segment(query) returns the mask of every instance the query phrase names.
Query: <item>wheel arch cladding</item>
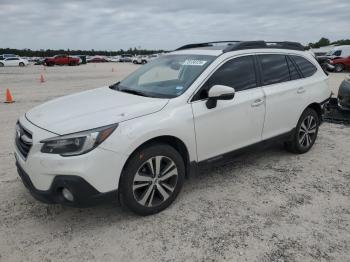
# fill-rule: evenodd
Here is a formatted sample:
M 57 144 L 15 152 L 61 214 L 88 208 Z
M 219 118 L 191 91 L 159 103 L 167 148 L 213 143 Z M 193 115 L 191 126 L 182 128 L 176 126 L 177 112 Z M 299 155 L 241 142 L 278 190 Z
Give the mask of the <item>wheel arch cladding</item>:
M 186 176 L 190 175 L 189 174 L 190 160 L 189 156 L 189 152 L 184 142 L 180 139 L 174 136 L 166 135 L 162 136 L 155 137 L 144 142 L 135 149 L 129 157 L 125 164 L 124 165 L 123 170 L 124 170 L 130 159 L 132 155 L 134 155 L 137 151 L 152 145 L 159 144 L 164 144 L 168 145 L 172 147 L 177 151 L 178 151 L 182 158 L 184 162 L 184 164 L 186 168 Z
M 318 118 L 319 122 L 322 118 L 322 109 L 320 104 L 318 103 L 313 103 L 307 106 L 309 107 L 306 108 L 310 108 L 316 111 L 317 114 L 319 119 Z

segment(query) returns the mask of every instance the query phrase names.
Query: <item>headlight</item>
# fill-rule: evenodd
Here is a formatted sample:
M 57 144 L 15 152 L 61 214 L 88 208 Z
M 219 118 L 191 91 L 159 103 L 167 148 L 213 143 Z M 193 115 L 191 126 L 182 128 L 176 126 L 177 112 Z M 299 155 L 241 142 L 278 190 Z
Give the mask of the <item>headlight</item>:
M 108 126 L 80 132 L 67 135 L 60 136 L 48 139 L 41 141 L 43 145 L 40 152 L 54 154 L 59 154 L 62 156 L 69 156 L 80 155 L 88 152 L 94 149 L 100 144 L 117 128 L 118 124 L 114 124 Z

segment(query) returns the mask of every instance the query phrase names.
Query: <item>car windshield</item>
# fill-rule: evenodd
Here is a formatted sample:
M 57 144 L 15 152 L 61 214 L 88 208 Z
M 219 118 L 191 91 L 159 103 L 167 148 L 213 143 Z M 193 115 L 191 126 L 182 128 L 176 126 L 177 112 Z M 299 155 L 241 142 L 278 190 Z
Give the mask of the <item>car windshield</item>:
M 112 87 L 119 91 L 132 93 L 138 95 L 161 98 L 173 98 L 178 96 L 185 92 L 187 89 L 204 70 L 215 58 L 215 56 L 197 55 L 166 55 L 152 61 L 152 62 L 142 66 L 122 81 L 113 86 Z

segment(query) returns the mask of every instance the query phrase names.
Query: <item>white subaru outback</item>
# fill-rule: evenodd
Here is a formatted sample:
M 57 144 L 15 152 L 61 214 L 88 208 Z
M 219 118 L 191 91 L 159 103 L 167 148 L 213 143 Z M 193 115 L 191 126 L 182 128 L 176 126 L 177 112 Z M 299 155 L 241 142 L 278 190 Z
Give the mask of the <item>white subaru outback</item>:
M 47 203 L 58 203 L 75 206 L 87 206 L 103 201 L 119 201 L 131 210 L 143 216 L 158 212 L 169 206 L 179 193 L 186 177 L 195 172 L 201 164 L 226 155 L 230 153 L 277 137 L 283 139 L 288 150 L 299 154 L 307 152 L 314 144 L 322 118 L 323 108 L 331 93 L 328 82 L 328 78 L 312 55 L 304 51 L 302 44 L 291 42 L 276 42 L 252 41 L 244 42 L 226 41 L 186 45 L 141 67 L 123 80 L 112 85 L 59 98 L 34 108 L 21 117 L 16 125 L 15 152 L 18 171 L 24 183 L 35 198 Z

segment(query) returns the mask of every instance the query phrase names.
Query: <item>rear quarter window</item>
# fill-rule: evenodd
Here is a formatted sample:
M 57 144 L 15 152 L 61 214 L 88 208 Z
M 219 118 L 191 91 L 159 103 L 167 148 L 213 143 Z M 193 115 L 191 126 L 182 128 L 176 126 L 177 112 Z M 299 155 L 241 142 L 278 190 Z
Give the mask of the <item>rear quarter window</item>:
M 309 77 L 315 74 L 317 70 L 316 66 L 314 65 L 306 59 L 300 56 L 292 56 L 293 59 L 299 68 L 304 77 Z

